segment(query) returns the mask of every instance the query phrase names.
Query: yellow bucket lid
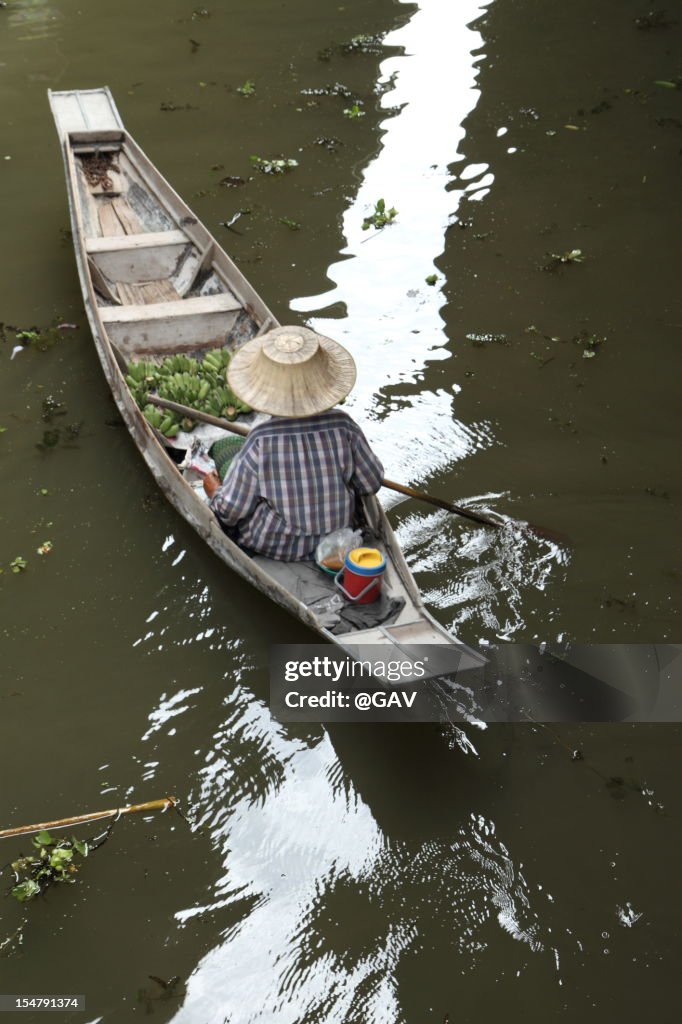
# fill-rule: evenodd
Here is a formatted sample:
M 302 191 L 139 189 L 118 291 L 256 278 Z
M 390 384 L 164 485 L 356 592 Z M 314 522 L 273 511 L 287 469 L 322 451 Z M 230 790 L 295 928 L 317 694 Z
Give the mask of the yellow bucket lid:
M 378 549 L 364 547 L 360 547 L 350 551 L 347 556 L 348 560 L 354 565 L 362 569 L 370 569 L 380 567 L 384 562 L 384 557 Z

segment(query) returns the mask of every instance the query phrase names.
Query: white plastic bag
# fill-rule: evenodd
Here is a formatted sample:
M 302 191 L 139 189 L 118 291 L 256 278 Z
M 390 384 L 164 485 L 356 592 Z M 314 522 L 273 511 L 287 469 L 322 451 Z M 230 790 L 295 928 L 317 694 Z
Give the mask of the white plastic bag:
M 322 568 L 333 571 L 342 569 L 347 552 L 362 545 L 362 534 L 360 530 L 354 531 L 350 528 L 342 528 L 327 535 L 321 540 L 316 549 L 315 560 Z

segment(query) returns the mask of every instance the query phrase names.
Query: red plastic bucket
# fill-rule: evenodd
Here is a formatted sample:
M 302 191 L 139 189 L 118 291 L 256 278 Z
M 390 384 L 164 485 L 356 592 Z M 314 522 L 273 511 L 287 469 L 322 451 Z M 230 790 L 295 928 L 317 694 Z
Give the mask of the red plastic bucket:
M 370 603 L 378 599 L 381 589 L 383 575 L 386 565 L 385 559 L 381 552 L 376 549 L 368 548 L 357 548 L 350 551 L 346 556 L 344 568 L 336 577 L 337 584 L 347 598 L 357 604 Z

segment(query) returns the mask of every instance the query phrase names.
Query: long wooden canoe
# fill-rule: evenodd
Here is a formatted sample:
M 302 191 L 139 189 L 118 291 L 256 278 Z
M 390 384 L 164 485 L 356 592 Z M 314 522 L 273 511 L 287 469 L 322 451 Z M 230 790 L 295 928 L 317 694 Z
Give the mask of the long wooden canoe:
M 298 563 L 283 563 L 247 554 L 225 534 L 205 502 L 187 482 L 162 440 L 140 412 L 125 381 L 127 364 L 133 359 L 160 360 L 173 353 L 189 352 L 200 358 L 202 351 L 220 347 L 232 349 L 279 322 L 211 234 L 170 186 L 126 131 L 108 88 L 48 93 L 64 158 L 74 247 L 86 313 L 103 370 L 121 414 L 144 459 L 164 494 L 228 567 L 324 637 L 355 654 L 366 644 L 392 645 L 398 652 L 405 645 L 456 644 L 456 640 L 426 611 L 417 586 L 380 503 L 374 496 L 365 501 L 365 517 L 388 561 L 383 590 L 402 607 L 389 622 L 332 634 L 320 609 L 325 602 L 301 600 L 296 577 Z

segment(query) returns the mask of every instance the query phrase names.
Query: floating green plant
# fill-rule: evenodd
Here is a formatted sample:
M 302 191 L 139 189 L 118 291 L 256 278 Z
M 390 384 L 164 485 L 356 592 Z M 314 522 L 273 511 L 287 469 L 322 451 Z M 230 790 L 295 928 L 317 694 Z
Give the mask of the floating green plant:
M 350 108 L 344 108 L 343 113 L 347 118 L 360 118 L 365 116 L 365 111 L 361 110 L 359 102 L 355 102 Z
M 595 357 L 603 344 L 607 341 L 606 337 L 602 336 L 583 330 L 573 339 L 576 344 L 580 345 L 583 349 L 582 356 L 586 359 L 590 359 Z
M 364 219 L 362 226 L 362 230 L 368 230 L 370 226 L 380 229 L 394 222 L 398 212 L 394 207 L 386 209 L 385 199 L 381 198 L 376 202 L 375 206 L 374 213 Z
M 280 158 L 268 159 L 253 154 L 250 159 L 254 166 L 259 172 L 267 174 L 283 174 L 293 169 L 299 165 L 297 160 L 290 158 Z
M 577 264 L 584 262 L 586 258 L 581 249 L 574 249 L 561 253 L 548 253 L 549 260 L 541 266 L 543 271 L 555 272 L 564 265 Z
M 251 80 L 246 80 L 241 86 L 237 87 L 236 92 L 242 96 L 247 98 L 255 94 L 256 88 L 255 83 Z
M 22 856 L 10 864 L 16 882 L 11 889 L 11 895 L 20 902 L 27 902 L 39 895 L 50 885 L 64 882 L 73 883 L 79 868 L 76 855 L 83 858 L 87 857 L 90 851 L 90 844 L 75 837 L 56 841 L 48 831 L 43 830 L 36 835 L 33 840 L 34 853 L 28 856 Z

